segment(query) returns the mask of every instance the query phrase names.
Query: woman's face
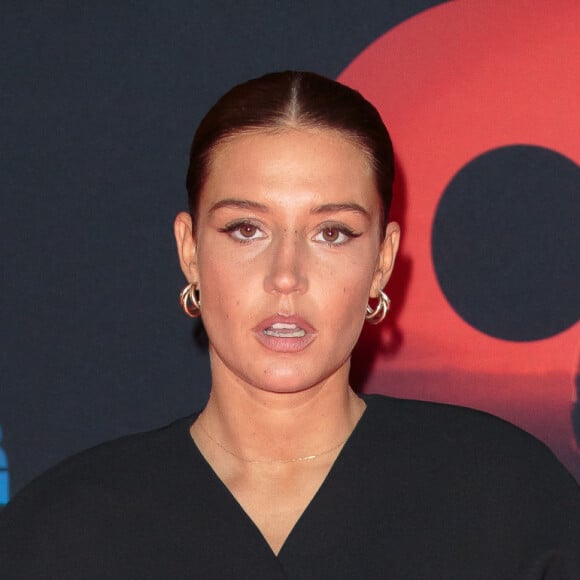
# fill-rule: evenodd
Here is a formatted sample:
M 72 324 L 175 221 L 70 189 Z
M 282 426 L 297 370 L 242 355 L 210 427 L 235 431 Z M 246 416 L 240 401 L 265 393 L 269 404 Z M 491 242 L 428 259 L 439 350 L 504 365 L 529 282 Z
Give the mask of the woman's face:
M 330 379 L 347 380 L 351 353 L 360 333 L 369 296 L 375 296 L 389 278 L 398 244 L 398 225 L 390 223 L 383 243 L 379 230 L 381 207 L 369 160 L 359 147 L 335 130 L 287 129 L 275 133 L 265 132 L 237 135 L 213 150 L 209 172 L 200 197 L 194 240 L 189 215 L 182 212 L 176 219 L 176 235 L 182 267 L 188 280 L 199 285 L 203 321 L 209 337 L 213 379 L 219 381 L 238 381 L 249 387 L 275 392 L 296 392 L 324 384 Z

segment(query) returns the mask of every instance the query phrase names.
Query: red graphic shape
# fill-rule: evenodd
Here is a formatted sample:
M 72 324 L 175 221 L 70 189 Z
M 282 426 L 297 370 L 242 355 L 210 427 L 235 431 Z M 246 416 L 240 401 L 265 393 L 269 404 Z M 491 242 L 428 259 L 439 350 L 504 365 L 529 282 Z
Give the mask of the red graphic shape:
M 458 170 L 484 151 L 515 144 L 530 144 L 549 148 L 580 164 L 580 106 L 580 76 L 577 71 L 580 60 L 580 4 L 575 0 L 560 0 L 551 4 L 523 0 L 494 3 L 466 0 L 442 4 L 417 15 L 389 31 L 361 53 L 338 79 L 353 87 L 377 106 L 391 132 L 404 182 L 405 199 L 402 252 L 413 264 L 403 304 L 393 304 L 404 337 L 395 355 L 379 357 L 367 382 L 367 389 L 397 396 L 443 401 L 483 409 L 519 425 L 545 441 L 580 481 L 580 456 L 574 439 L 571 416 L 575 395 L 575 376 L 580 344 L 580 323 L 549 339 L 523 343 L 494 339 L 472 328 L 455 313 L 440 290 L 433 267 L 430 244 L 436 207 L 444 190 Z M 391 282 L 396 292 L 397 270 Z M 394 206 L 394 219 L 401 217 Z

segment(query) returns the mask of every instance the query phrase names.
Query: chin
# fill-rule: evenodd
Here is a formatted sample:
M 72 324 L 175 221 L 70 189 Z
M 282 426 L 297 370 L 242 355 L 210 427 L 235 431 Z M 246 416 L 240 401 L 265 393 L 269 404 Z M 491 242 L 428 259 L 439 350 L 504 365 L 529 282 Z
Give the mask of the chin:
M 332 375 L 336 373 L 338 369 L 324 373 L 316 373 L 316 375 L 305 374 L 304 369 L 277 366 L 264 369 L 263 373 L 260 374 L 260 380 L 256 381 L 248 381 L 261 390 L 274 393 L 296 393 L 303 392 L 321 385 Z

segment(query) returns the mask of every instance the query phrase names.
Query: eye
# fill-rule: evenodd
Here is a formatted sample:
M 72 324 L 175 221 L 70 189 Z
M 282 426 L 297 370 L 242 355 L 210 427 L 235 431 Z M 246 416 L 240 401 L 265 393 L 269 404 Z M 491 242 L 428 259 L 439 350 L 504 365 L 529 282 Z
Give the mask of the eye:
M 361 235 L 354 232 L 349 228 L 343 225 L 324 225 L 319 231 L 314 238 L 315 241 L 323 242 L 329 245 L 341 245 L 346 243 L 353 238 L 359 237 Z
M 219 231 L 227 233 L 234 239 L 242 242 L 256 240 L 265 237 L 265 235 L 256 224 L 246 221 L 239 222 L 236 222 L 229 224 Z
M 258 228 L 251 224 L 241 224 L 236 231 L 239 232 L 240 236 L 247 239 L 250 239 L 254 237 L 258 230 Z

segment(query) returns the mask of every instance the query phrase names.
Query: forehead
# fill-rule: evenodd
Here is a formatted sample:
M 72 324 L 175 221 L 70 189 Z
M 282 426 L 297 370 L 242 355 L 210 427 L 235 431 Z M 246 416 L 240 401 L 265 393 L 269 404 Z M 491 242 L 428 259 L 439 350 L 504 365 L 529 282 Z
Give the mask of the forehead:
M 294 205 L 298 203 L 357 202 L 372 210 L 379 201 L 373 170 L 367 154 L 355 141 L 334 130 L 320 129 L 291 128 L 274 131 L 260 131 L 236 135 L 217 145 L 211 155 L 207 177 L 202 189 L 200 203 L 213 203 L 220 197 L 266 198 L 274 202 L 291 200 Z

